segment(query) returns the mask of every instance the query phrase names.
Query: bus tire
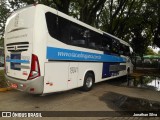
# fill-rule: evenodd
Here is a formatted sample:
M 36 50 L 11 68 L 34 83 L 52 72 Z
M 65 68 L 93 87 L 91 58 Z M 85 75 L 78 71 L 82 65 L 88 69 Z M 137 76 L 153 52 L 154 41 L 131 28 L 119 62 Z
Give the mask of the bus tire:
M 90 72 L 87 72 L 84 78 L 84 81 L 82 89 L 84 91 L 89 91 L 93 88 L 94 82 L 94 78 L 95 80 L 94 76 L 95 75 Z

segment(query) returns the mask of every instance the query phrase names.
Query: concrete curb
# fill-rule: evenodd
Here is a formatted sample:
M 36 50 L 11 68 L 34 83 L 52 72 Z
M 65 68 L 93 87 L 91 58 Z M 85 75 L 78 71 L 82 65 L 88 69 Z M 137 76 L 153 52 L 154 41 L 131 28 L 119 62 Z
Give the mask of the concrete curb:
M 8 91 L 13 89 L 9 87 L 8 87 L 6 88 L 0 88 L 0 92 L 3 92 Z

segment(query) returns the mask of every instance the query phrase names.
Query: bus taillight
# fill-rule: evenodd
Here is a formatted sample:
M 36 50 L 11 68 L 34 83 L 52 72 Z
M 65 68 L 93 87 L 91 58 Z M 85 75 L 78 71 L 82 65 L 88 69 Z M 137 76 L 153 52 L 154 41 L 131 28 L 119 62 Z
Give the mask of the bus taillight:
M 40 68 L 38 58 L 36 55 L 32 54 L 32 60 L 30 73 L 28 79 L 29 80 L 33 79 L 40 76 Z

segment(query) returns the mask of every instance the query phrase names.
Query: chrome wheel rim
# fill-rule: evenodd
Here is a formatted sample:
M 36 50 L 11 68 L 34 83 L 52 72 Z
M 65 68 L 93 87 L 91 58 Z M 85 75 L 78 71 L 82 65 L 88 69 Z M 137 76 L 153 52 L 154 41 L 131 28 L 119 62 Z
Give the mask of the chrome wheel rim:
M 92 77 L 88 77 L 86 81 L 86 85 L 89 89 L 92 85 L 94 83 L 92 82 L 92 80 L 93 82 Z

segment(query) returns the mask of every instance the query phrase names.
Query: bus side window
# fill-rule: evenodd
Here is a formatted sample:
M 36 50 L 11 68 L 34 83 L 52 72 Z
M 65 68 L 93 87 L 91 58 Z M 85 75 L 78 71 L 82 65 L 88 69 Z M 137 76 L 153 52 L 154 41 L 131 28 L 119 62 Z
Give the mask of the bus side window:
M 69 35 L 70 29 L 70 24 L 69 20 L 66 19 L 62 17 L 60 17 L 50 12 L 48 12 L 45 14 L 46 18 L 47 26 L 49 34 L 50 34 L 50 36 L 64 43 L 68 43 L 66 44 L 70 43 Z
M 102 50 L 102 34 L 97 33 L 93 31 L 90 31 L 90 34 L 88 38 L 88 48 L 94 49 L 97 50 Z
M 119 40 L 112 39 L 112 52 L 115 54 L 119 54 L 119 49 L 118 51 L 119 48 L 119 44 L 121 44 L 117 41 Z
M 121 42 L 119 46 L 120 50 L 119 48 L 119 54 L 122 55 L 124 54 L 124 50 L 123 45 Z
M 59 40 L 60 35 L 59 32 L 58 20 L 58 16 L 50 12 L 48 12 L 45 14 L 46 18 L 46 22 L 49 34 L 50 34 L 50 36 L 58 40 Z
M 104 38 L 102 42 L 103 50 L 104 51 L 109 52 L 110 54 L 111 50 L 111 46 L 112 48 L 111 43 L 111 39 L 106 37 L 105 36 L 105 40 Z
M 83 47 L 84 45 L 85 47 L 85 40 L 73 40 L 72 43 L 74 45 Z
M 130 56 L 130 51 L 129 46 L 124 45 L 120 46 L 122 47 L 123 55 L 126 56 Z
M 129 46 L 126 46 L 126 55 L 129 56 L 130 56 L 130 51 Z
M 75 23 L 73 23 L 71 22 L 70 32 L 70 36 L 71 44 L 72 45 L 83 47 L 87 46 L 86 45 L 86 41 L 84 36 L 84 32 L 85 32 L 84 28 L 80 26 Z
M 60 35 L 60 36 L 59 40 L 64 43 L 69 44 L 70 44 L 70 22 L 66 19 L 61 17 L 57 17 L 60 19 L 58 19 L 59 29 L 60 33 L 59 31 Z
M 94 42 L 90 42 L 89 44 L 89 48 L 91 48 L 95 49 L 96 47 L 95 43 Z

